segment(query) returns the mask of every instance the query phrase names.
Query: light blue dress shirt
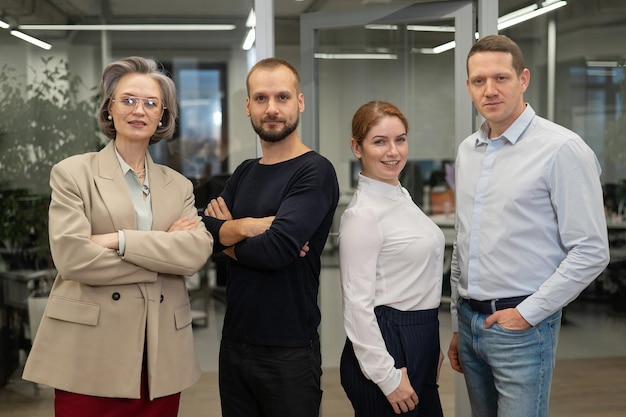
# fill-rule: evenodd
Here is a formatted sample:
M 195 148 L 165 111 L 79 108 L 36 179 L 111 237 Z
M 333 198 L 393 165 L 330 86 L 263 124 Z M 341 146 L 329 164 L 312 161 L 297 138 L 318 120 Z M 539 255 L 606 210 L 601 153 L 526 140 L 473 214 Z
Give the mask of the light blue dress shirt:
M 604 270 L 610 259 L 600 177 L 601 169 L 594 153 L 576 133 L 540 117 L 527 105 L 526 109 L 500 137 L 489 139 L 487 123 L 460 144 L 456 162 L 456 236 L 453 253 L 451 281 L 453 330 L 458 331 L 456 307 L 459 297 L 484 300 L 530 295 L 517 309 L 531 325 L 535 325 L 573 300 Z

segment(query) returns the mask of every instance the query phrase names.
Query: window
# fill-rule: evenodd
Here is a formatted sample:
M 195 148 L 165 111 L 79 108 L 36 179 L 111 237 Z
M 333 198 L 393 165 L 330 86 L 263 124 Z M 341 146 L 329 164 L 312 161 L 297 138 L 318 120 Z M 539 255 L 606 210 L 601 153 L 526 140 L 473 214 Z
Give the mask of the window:
M 195 185 L 203 182 L 216 175 L 222 174 L 228 170 L 228 148 L 226 118 L 227 101 L 226 84 L 226 70 L 224 64 L 201 64 L 190 61 L 175 62 L 169 69 L 177 86 L 179 101 L 179 116 L 175 138 L 168 143 L 151 147 L 151 153 L 155 161 L 171 166 L 193 181 Z

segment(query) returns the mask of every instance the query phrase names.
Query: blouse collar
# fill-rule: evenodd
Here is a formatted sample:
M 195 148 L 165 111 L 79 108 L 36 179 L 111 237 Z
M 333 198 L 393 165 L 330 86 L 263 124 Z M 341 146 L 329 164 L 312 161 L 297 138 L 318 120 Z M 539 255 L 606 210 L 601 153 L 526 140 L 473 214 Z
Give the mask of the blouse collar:
M 357 190 L 361 190 L 371 192 L 373 193 L 389 199 L 396 200 L 403 196 L 402 186 L 403 185 L 399 184 L 395 186 L 384 182 L 367 177 L 359 173 L 359 176 Z

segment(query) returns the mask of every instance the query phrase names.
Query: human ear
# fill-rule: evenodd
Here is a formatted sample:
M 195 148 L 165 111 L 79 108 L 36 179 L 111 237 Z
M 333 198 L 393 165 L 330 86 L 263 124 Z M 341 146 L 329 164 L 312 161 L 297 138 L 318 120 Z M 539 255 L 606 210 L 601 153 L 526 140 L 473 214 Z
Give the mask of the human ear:
M 361 146 L 357 140 L 353 138 L 351 138 L 350 143 L 351 149 L 354 155 L 359 159 L 361 159 L 362 153 L 361 155 L 360 146 Z

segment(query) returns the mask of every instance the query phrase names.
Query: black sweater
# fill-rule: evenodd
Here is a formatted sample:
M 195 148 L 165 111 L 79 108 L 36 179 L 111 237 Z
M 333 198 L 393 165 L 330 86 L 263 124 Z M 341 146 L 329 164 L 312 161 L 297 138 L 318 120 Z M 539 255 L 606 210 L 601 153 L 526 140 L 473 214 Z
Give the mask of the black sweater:
M 321 317 L 317 302 L 320 270 L 320 257 L 332 223 L 339 196 L 339 190 L 335 171 L 330 161 L 315 152 L 311 151 L 294 159 L 271 165 L 259 165 L 259 159 L 246 160 L 235 170 L 221 194 L 234 218 L 277 216 L 270 228 L 261 235 L 246 239 L 235 246 L 236 261 L 231 261 L 230 274 L 227 285 L 227 304 L 222 337 L 251 344 L 279 346 L 305 346 L 318 337 L 317 331 Z M 224 221 L 205 216 L 204 220 L 215 241 L 215 253 L 223 250 L 224 246 L 219 243 L 219 230 Z M 305 257 L 299 257 L 300 250 L 307 240 L 311 249 Z

